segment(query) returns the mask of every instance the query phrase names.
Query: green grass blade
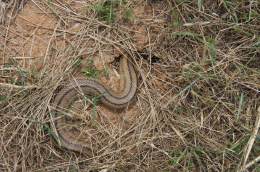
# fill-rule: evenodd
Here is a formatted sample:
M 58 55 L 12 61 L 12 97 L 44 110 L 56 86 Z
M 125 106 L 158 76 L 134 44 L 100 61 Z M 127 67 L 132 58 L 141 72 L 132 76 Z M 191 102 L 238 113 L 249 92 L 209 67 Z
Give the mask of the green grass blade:
M 51 8 L 54 10 L 54 8 L 51 2 L 51 0 L 48 0 L 48 2 Z
M 198 4 L 199 12 L 201 10 L 202 2 L 202 0 L 198 0 Z
M 240 114 L 243 101 L 243 93 L 241 93 L 240 101 L 239 106 L 237 117 L 237 121 L 239 118 Z
M 166 106 L 174 100 L 184 92 L 189 88 L 196 82 L 198 81 L 196 80 L 198 80 L 202 77 L 197 78 L 195 81 L 194 81 L 188 86 L 178 94 L 166 104 Z
M 206 170 L 199 157 L 195 151 L 193 149 L 193 153 L 201 166 L 202 167 L 205 172 Z

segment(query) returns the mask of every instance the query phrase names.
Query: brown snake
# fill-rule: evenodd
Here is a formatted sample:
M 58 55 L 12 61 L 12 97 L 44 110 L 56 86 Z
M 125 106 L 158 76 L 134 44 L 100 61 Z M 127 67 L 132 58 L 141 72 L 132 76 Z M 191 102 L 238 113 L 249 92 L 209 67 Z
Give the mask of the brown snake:
M 82 139 L 74 134 L 70 133 L 67 127 L 63 127 L 67 125 L 65 121 L 63 113 L 64 109 L 69 109 L 72 105 L 78 98 L 78 90 L 82 90 L 85 95 L 91 95 L 96 96 L 109 90 L 110 88 L 105 84 L 101 81 L 97 79 L 85 77 L 86 78 L 77 78 L 76 80 L 70 81 L 58 92 L 54 99 L 53 104 L 55 110 L 51 113 L 54 118 L 54 127 L 52 127 L 52 130 L 57 132 L 58 137 L 60 138 L 62 147 L 67 148 L 74 151 L 86 154 L 90 156 L 96 155 L 95 149 L 93 149 L 92 144 L 88 144 Z M 137 88 L 137 79 L 136 74 L 132 65 L 127 59 L 128 58 L 124 57 L 120 59 L 119 71 L 120 69 L 120 91 L 116 92 L 113 89 L 103 95 L 101 102 L 107 106 L 113 109 L 122 109 L 126 107 L 133 101 L 136 94 Z

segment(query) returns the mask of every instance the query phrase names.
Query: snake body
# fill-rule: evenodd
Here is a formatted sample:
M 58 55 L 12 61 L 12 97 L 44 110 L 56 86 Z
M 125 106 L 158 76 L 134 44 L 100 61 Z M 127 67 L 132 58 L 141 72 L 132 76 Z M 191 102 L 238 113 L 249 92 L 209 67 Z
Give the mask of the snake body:
M 68 131 L 68 128 L 64 127 L 66 124 L 63 113 L 65 109 L 69 109 L 78 98 L 78 90 L 82 90 L 85 95 L 91 95 L 96 96 L 102 93 L 106 92 L 101 99 L 101 102 L 107 106 L 113 109 L 123 109 L 127 107 L 129 103 L 133 101 L 136 94 L 137 86 L 137 79 L 136 74 L 132 65 L 127 59 L 128 58 L 124 57 L 120 59 L 119 71 L 120 69 L 120 90 L 117 92 L 112 89 L 112 90 L 105 84 L 101 81 L 97 79 L 85 77 L 86 78 L 78 78 L 72 81 L 69 81 L 57 94 L 54 99 L 53 104 L 55 110 L 51 113 L 54 118 L 54 125 L 52 129 L 57 131 L 57 134 L 61 141 L 61 146 L 77 152 L 81 152 L 90 156 L 96 155 L 95 146 L 92 144 L 86 142 L 86 140 L 74 135 Z

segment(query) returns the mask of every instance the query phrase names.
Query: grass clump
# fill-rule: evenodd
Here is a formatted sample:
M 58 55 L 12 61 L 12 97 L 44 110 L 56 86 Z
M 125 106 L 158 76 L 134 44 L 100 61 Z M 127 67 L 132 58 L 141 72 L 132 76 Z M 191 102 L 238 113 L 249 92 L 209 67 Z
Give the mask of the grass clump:
M 101 21 L 109 21 L 109 23 L 116 18 L 117 14 L 114 13 L 114 8 L 117 6 L 125 6 L 127 2 L 124 0 L 99 0 L 96 5 L 86 4 L 85 5 L 90 7 L 92 9 L 96 9 L 98 13 L 97 18 Z M 128 10 L 122 12 L 122 16 L 123 14 L 124 18 L 126 18 L 131 20 L 132 18 L 133 13 L 131 12 L 133 11 L 132 9 L 128 9 Z
M 96 77 L 102 73 L 102 72 L 106 75 L 107 75 L 108 69 L 109 68 L 105 68 L 103 69 L 98 71 L 94 70 L 93 65 L 94 61 L 92 60 L 88 60 L 89 62 L 89 67 L 86 67 L 82 68 L 82 72 L 83 71 L 85 76 L 93 77 L 94 78 L 98 78 Z

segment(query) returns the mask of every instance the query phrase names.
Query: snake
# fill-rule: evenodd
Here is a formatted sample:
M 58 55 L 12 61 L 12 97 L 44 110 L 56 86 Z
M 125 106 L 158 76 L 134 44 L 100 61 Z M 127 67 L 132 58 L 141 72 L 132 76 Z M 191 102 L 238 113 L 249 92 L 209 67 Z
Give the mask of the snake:
M 136 74 L 132 64 L 127 58 L 128 57 L 123 56 L 120 60 L 119 65 L 120 83 L 120 87 L 119 91 L 115 91 L 107 86 L 105 83 L 98 79 L 93 78 L 89 77 L 80 77 L 73 80 L 67 82 L 58 92 L 54 98 L 52 104 L 54 108 L 51 113 L 54 120 L 53 125 L 51 125 L 52 130 L 56 131 L 56 137 L 54 137 L 61 147 L 77 152 L 85 154 L 92 157 L 97 155 L 96 146 L 90 143 L 86 142 L 86 140 L 70 132 L 68 128 L 65 120 L 64 109 L 68 109 L 72 106 L 74 102 L 78 100 L 79 90 L 83 91 L 84 95 L 88 95 L 97 96 L 103 93 L 105 93 L 101 98 L 100 102 L 109 108 L 117 110 L 121 110 L 126 108 L 130 104 L 133 102 L 137 92 L 137 87 L 138 83 Z

